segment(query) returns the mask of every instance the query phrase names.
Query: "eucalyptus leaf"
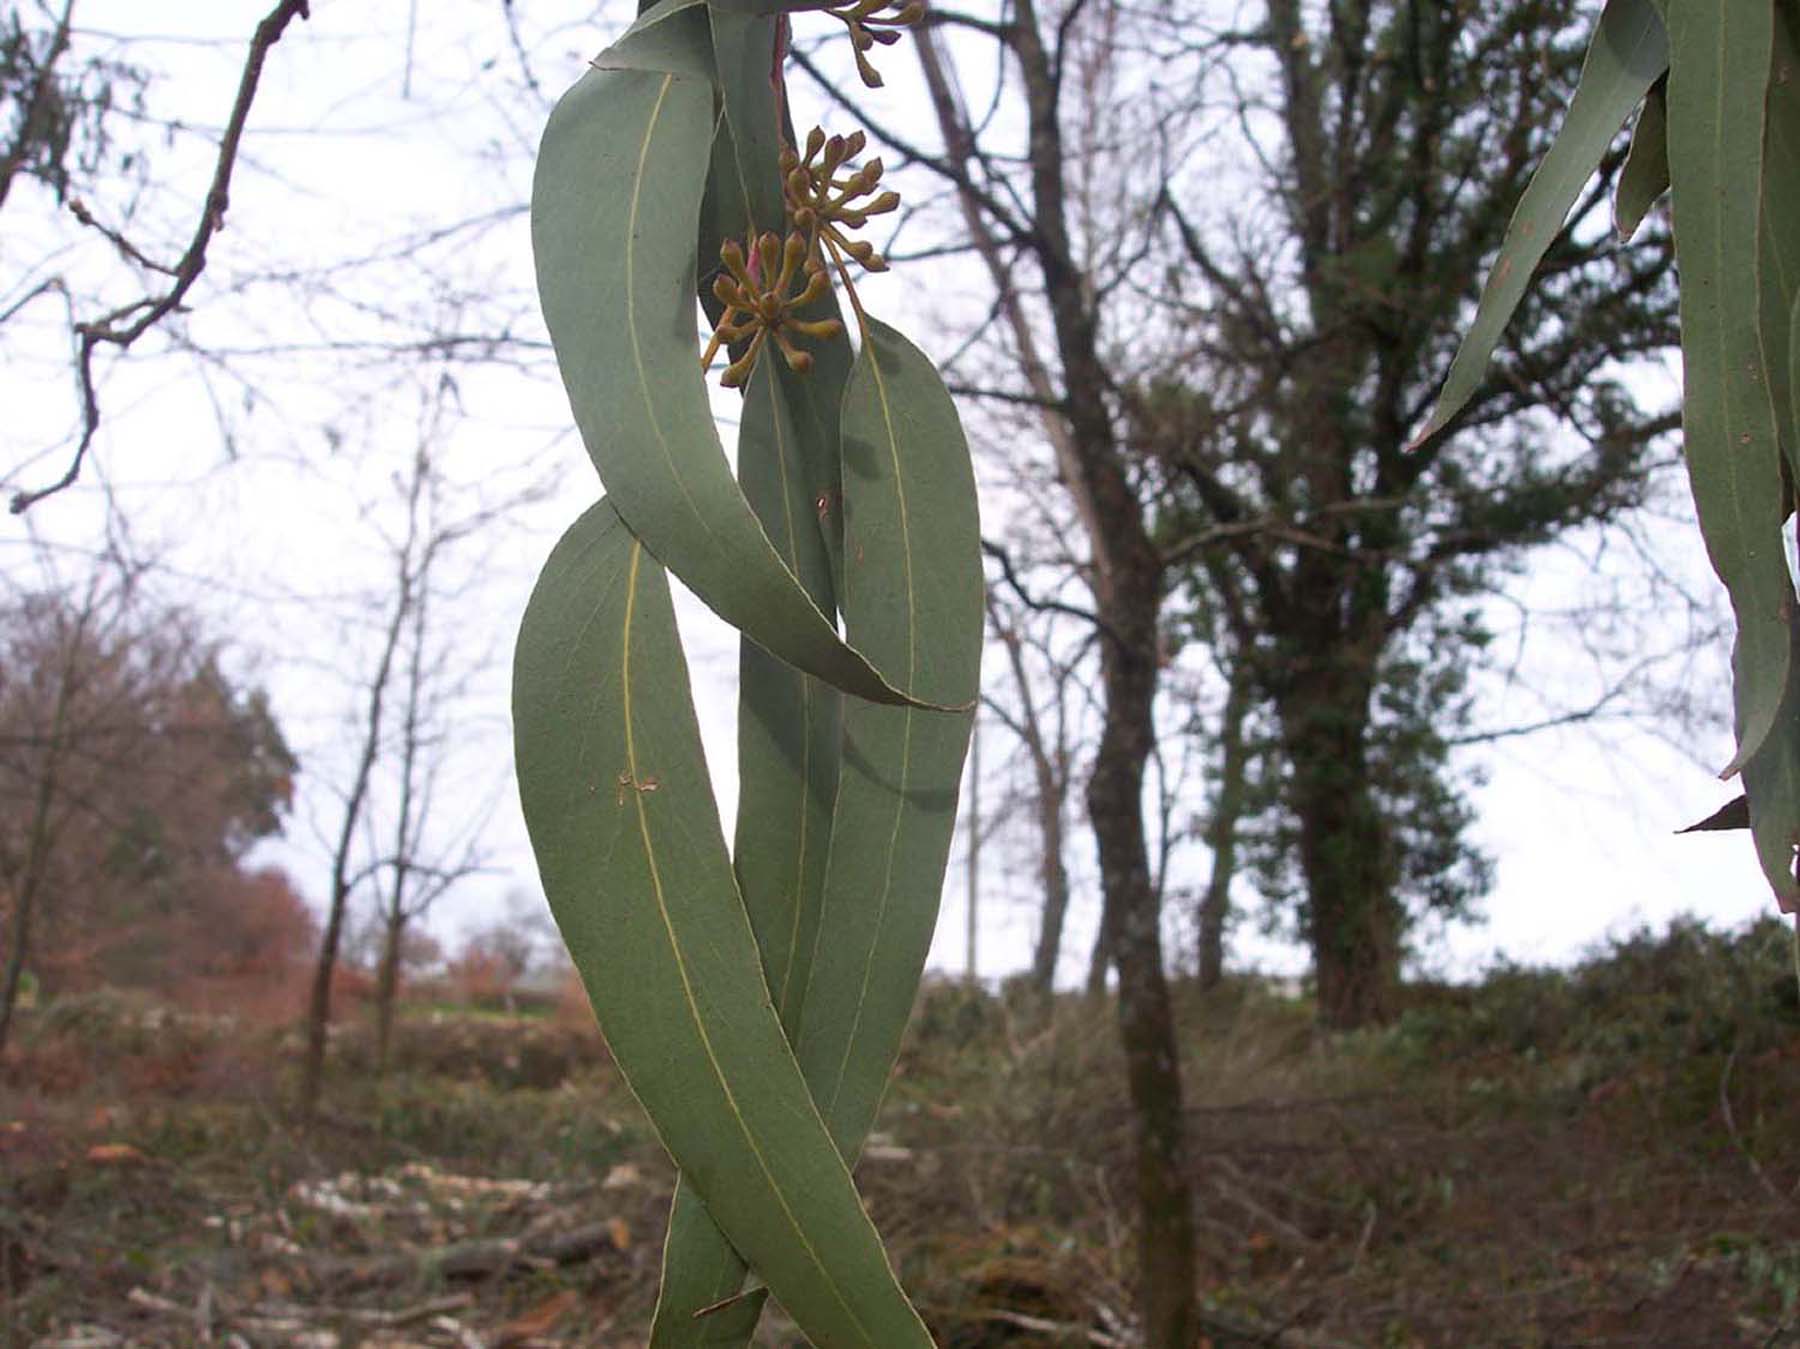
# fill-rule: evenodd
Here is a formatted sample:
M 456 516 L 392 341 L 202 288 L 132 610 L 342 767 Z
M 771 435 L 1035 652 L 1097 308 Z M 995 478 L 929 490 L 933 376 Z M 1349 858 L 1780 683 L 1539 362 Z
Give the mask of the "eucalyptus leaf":
M 745 640 L 740 658 L 739 801 L 734 859 L 776 1009 L 791 1037 L 814 948 L 836 786 L 842 699 Z M 834 586 L 841 577 L 840 474 L 836 419 L 850 360 L 848 338 L 810 339 L 813 369 L 801 375 L 775 360 L 760 361 L 747 388 L 738 442 L 739 483 L 767 533 L 823 612 L 835 612 Z M 744 242 L 787 226 L 778 162 L 782 140 L 773 77 L 779 20 L 715 6 L 708 11 L 721 106 L 701 219 L 700 260 L 711 261 L 727 237 Z M 747 1343 L 765 1299 L 756 1291 L 718 1305 L 747 1278 L 747 1267 L 684 1183 L 674 1198 L 651 1339 L 652 1349 Z M 829 293 L 806 318 L 838 317 L 835 296 Z M 718 307 L 703 279 L 700 298 L 716 321 Z
M 1742 769 L 1742 777 L 1748 799 L 1749 828 L 1763 873 L 1784 912 L 1800 911 L 1800 886 L 1795 877 L 1795 847 L 1800 844 L 1800 648 L 1790 667 L 1790 685 L 1773 729 Z M 1795 647 L 1800 647 L 1800 629 L 1795 632 Z
M 1795 305 L 1800 302 L 1800 48 L 1790 7 L 1778 6 L 1775 13 L 1764 144 L 1758 261 L 1761 285 L 1759 318 L 1769 385 L 1778 427 L 1792 475 L 1800 481 L 1800 443 L 1795 440 L 1796 413 L 1792 375 L 1792 324 Z
M 634 22 L 591 63 L 598 69 L 677 73 L 704 79 L 712 78 L 710 55 L 703 42 L 695 41 L 697 35 L 705 33 L 706 20 L 706 0 L 663 0 L 640 13 Z
M 546 564 L 525 615 L 514 662 L 514 727 L 521 802 L 547 896 L 617 1064 L 707 1211 L 815 1343 L 883 1349 L 931 1345 L 930 1336 L 901 1291 L 770 1005 L 756 944 L 733 876 L 707 774 L 664 571 L 605 500 L 572 525 Z
M 1537 168 L 1510 222 L 1498 257 L 1486 281 L 1475 316 L 1455 356 L 1446 383 L 1414 444 L 1421 444 L 1446 429 L 1479 386 L 1501 336 L 1524 295 L 1534 271 L 1561 230 L 1568 215 L 1619 130 L 1669 64 L 1668 33 L 1651 0 L 1608 0 L 1589 48 L 1576 91 L 1555 140 Z
M 733 854 L 736 874 L 760 952 L 767 985 L 784 1029 L 792 1039 L 815 945 L 838 774 L 843 696 L 744 641 L 741 652 L 738 733 L 739 798 Z M 739 474 L 745 493 L 792 568 L 823 607 L 832 607 L 831 566 L 818 530 L 791 420 L 772 375 L 777 362 L 760 363 L 746 393 L 738 445 Z M 761 1312 L 762 1296 L 754 1293 L 702 1317 L 695 1316 L 741 1286 L 748 1269 L 684 1183 L 674 1199 L 651 1343 L 653 1349 L 746 1343 Z
M 1667 132 L 1666 78 L 1652 86 L 1641 107 L 1628 154 L 1615 190 L 1615 227 L 1619 236 L 1627 241 L 1635 236 L 1650 208 L 1667 192 L 1669 185 Z
M 715 7 L 710 14 L 722 107 L 734 159 L 727 165 L 715 156 L 714 179 L 731 174 L 715 188 L 738 212 L 738 224 L 725 232 L 743 238 L 765 231 L 783 232 L 788 226 L 778 167 L 780 149 L 789 137 L 783 128 L 771 76 L 778 21 L 773 18 L 747 18 L 743 14 Z M 800 439 L 801 457 L 815 494 L 813 516 L 831 554 L 834 582 L 842 582 L 842 530 L 839 413 L 853 355 L 846 329 L 835 337 L 808 340 L 814 366 L 804 375 L 782 367 L 777 371 L 778 393 L 785 399 Z M 844 319 L 834 288 L 801 315 L 806 320 Z
M 785 565 L 736 485 L 723 457 L 697 358 L 695 259 L 700 203 L 714 130 L 711 85 L 676 73 L 590 71 L 558 103 L 545 134 L 533 185 L 532 224 L 540 297 L 578 427 L 617 508 L 645 544 L 719 615 L 778 657 L 857 695 L 887 704 L 908 700 L 842 639 Z M 656 30 L 672 37 L 687 26 L 670 22 Z
M 859 1153 L 890 1073 L 935 927 L 972 715 L 884 708 L 853 700 L 846 705 L 844 748 L 823 909 L 796 1048 L 809 1085 L 846 1159 Z M 848 631 L 938 701 L 971 705 L 979 687 L 983 585 L 974 484 L 968 449 L 952 401 L 928 359 L 896 331 L 870 318 L 844 401 L 845 552 L 843 604 Z
M 1690 480 L 1708 552 L 1731 597 L 1738 628 L 1733 660 L 1739 746 L 1722 777 L 1738 772 L 1770 733 L 1787 687 L 1794 592 L 1781 546 L 1782 496 L 1780 450 L 1759 324 L 1759 268 L 1744 261 L 1758 257 L 1764 114 L 1773 40 L 1772 7 L 1765 3 L 1715 5 L 1701 0 L 1680 0 L 1670 5 L 1669 144 L 1677 257 L 1681 278 L 1685 445 Z

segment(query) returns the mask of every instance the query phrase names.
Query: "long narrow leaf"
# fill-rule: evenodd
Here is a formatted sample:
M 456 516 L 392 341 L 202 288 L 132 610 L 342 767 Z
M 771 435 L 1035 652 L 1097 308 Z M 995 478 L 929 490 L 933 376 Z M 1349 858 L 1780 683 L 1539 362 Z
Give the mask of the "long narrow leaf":
M 1658 81 L 1648 93 L 1640 111 L 1625 164 L 1621 170 L 1615 193 L 1615 225 L 1618 235 L 1626 241 L 1634 237 L 1650 209 L 1669 189 L 1667 126 L 1666 81 Z
M 682 74 L 701 79 L 711 79 L 712 69 L 706 44 L 694 39 L 706 30 L 706 0 L 662 0 L 642 11 L 634 22 L 591 64 L 602 70 L 632 70 Z
M 1769 734 L 1787 687 L 1790 658 L 1789 623 L 1795 600 L 1781 546 L 1781 472 L 1775 418 L 1757 318 L 1760 301 L 1758 267 L 1744 264 L 1758 255 L 1764 113 L 1773 39 L 1772 7 L 1766 2 L 1717 4 L 1710 0 L 1672 0 L 1670 7 L 1669 141 L 1683 339 L 1685 444 L 1690 479 L 1709 556 L 1730 593 L 1738 628 L 1733 664 L 1739 746 L 1723 776 L 1738 772 Z
M 796 1050 L 815 1098 L 846 1158 L 858 1154 L 887 1083 L 935 926 L 972 716 L 851 704 L 846 706 L 844 754 L 818 944 L 832 959 L 813 963 Z M 982 589 L 976 497 L 967 448 L 954 407 L 929 360 L 896 331 L 870 319 L 844 406 L 846 553 L 843 604 L 848 630 L 942 702 L 971 703 L 979 685 Z
M 550 557 L 526 612 L 515 661 L 514 722 L 521 801 L 547 895 L 618 1065 L 708 1211 L 815 1343 L 887 1349 L 931 1345 L 929 1334 L 901 1292 L 840 1156 L 825 1129 L 770 1004 L 753 936 L 736 888 L 714 806 L 664 572 L 605 501 L 575 523 Z
M 740 788 L 734 859 L 773 998 L 785 1029 L 792 1038 L 814 949 L 837 776 L 842 699 L 745 641 L 740 660 L 739 759 Z M 768 534 L 824 611 L 835 611 L 835 584 L 841 576 L 840 479 L 836 412 L 850 363 L 848 339 L 811 342 L 815 367 L 803 376 L 774 361 L 760 362 L 747 393 L 738 444 L 739 481 Z M 773 74 L 777 21 L 713 9 L 710 18 L 723 115 L 716 136 L 701 238 L 701 258 L 716 257 L 719 242 L 785 228 L 785 209 L 777 167 L 780 140 Z M 718 1305 L 743 1285 L 748 1269 L 687 1186 L 680 1183 L 673 1203 L 651 1340 L 652 1349 L 747 1344 L 761 1313 L 764 1297 L 757 1291 Z M 808 318 L 836 316 L 835 298 L 827 297 Z
M 1800 470 L 1800 445 L 1794 439 L 1795 412 L 1790 349 L 1793 310 L 1800 297 L 1800 51 L 1791 6 L 1776 7 L 1767 102 L 1758 259 L 1761 285 L 1759 317 L 1764 355 L 1780 438 L 1784 441 L 1790 470 Z M 1792 475 L 1800 482 L 1800 471 Z
M 1587 54 L 1576 91 L 1555 140 L 1533 176 L 1511 220 L 1498 257 L 1486 281 L 1476 313 L 1434 408 L 1414 442 L 1421 444 L 1446 428 L 1477 389 L 1501 336 L 1526 291 L 1530 279 L 1619 129 L 1669 65 L 1667 31 L 1650 0 L 1608 0 Z
M 833 804 L 837 791 L 843 696 L 764 653 L 747 640 L 741 649 L 738 736 L 739 797 L 733 861 L 777 1013 L 790 1039 L 795 1031 L 823 895 Z M 760 1314 L 762 1297 L 752 1295 L 700 1318 L 696 1314 L 722 1301 L 721 1281 L 736 1291 L 747 1271 L 731 1245 L 683 1183 L 674 1200 L 651 1343 L 654 1349 L 746 1343 Z M 739 470 L 744 492 L 793 567 L 823 606 L 832 606 L 830 568 L 802 472 L 794 428 L 770 373 L 777 363 L 759 365 L 745 399 L 739 441 Z
M 784 232 L 788 227 L 777 162 L 785 138 L 771 76 L 777 19 L 753 18 L 715 7 L 710 13 L 722 105 L 735 159 L 731 181 L 718 186 L 740 210 L 739 237 L 766 231 Z M 815 503 L 813 515 L 832 557 L 834 584 L 842 583 L 841 457 L 839 447 L 840 408 L 853 357 L 847 332 L 808 343 L 814 367 L 803 376 L 782 366 L 777 372 L 778 390 L 790 409 Z M 834 288 L 801 315 L 809 321 L 843 318 Z
M 1743 768 L 1742 775 L 1749 806 L 1749 821 L 1757 856 L 1770 886 L 1784 912 L 1800 911 L 1800 886 L 1795 877 L 1795 847 L 1800 844 L 1800 650 L 1796 650 L 1786 697 L 1771 733 Z M 1800 648 L 1800 629 L 1794 635 L 1795 645 Z
M 713 129 L 711 88 L 705 82 L 675 73 L 591 70 L 559 102 L 544 136 L 534 183 L 532 221 L 540 297 L 578 426 L 617 508 L 654 554 L 726 620 L 778 656 L 850 692 L 886 704 L 907 699 L 843 641 L 784 564 L 729 474 L 710 414 L 695 341 L 695 254 L 700 202 Z M 671 21 L 656 31 L 670 35 L 683 26 Z

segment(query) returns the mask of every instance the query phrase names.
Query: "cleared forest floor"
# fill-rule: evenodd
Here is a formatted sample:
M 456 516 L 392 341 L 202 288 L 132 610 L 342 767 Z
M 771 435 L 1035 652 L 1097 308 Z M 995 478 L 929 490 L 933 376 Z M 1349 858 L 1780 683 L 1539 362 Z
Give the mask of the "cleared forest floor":
M 1192 1165 L 1202 1229 L 1201 1277 L 1212 1345 L 1800 1345 L 1800 1021 L 1786 929 L 1773 922 L 1727 939 L 1687 927 L 1626 942 L 1574 972 L 1500 971 L 1478 988 L 1415 988 L 1403 1021 L 1382 1032 L 1326 1039 L 1312 1031 L 1309 1007 L 1244 980 L 1205 998 L 1183 994 Z M 419 1013 L 403 1025 L 397 1069 L 378 1086 L 357 1027 L 339 1037 L 326 1117 L 303 1135 L 283 1105 L 291 1058 L 282 1037 L 97 996 L 32 1013 L 0 1073 L 0 1346 L 303 1345 L 641 1345 L 654 1295 L 671 1170 L 591 1030 L 544 1020 Z M 1109 1007 L 1063 998 L 1048 1007 L 940 984 L 929 989 L 859 1179 L 903 1276 L 945 1346 L 1133 1344 L 1130 1131 Z M 767 1343 L 797 1342 L 771 1315 Z

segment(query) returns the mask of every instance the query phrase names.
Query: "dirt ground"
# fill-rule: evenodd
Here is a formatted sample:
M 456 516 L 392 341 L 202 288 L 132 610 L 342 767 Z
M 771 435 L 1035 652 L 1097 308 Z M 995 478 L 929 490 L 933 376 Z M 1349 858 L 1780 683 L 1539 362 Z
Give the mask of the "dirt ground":
M 1694 929 L 1626 943 L 1574 974 L 1503 970 L 1478 989 L 1421 989 L 1399 1026 L 1346 1038 L 1317 1035 L 1308 1008 L 1250 980 L 1183 1002 L 1188 1102 L 1208 1341 L 1215 1346 L 1800 1345 L 1800 1014 L 1776 935 L 1713 938 Z M 360 1026 L 341 1031 L 325 1116 L 302 1132 L 287 1109 L 292 1038 L 108 997 L 32 1012 L 0 1076 L 0 1346 L 641 1345 L 652 1309 L 672 1172 L 590 1028 L 550 1020 L 417 1012 L 404 1024 L 396 1070 L 377 1084 Z M 1133 1345 L 1130 1128 L 1109 1005 L 987 996 L 941 984 L 929 989 L 858 1180 L 908 1287 L 946 1349 L 1014 1344 Z M 774 1312 L 764 1342 L 800 1342 Z

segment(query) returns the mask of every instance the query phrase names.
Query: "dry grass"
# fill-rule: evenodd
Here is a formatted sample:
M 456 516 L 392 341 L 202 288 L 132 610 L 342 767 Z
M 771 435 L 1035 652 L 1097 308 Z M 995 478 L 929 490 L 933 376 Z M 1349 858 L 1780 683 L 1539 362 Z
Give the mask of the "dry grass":
M 1309 1009 L 1248 982 L 1182 1004 L 1203 1290 L 1215 1345 L 1773 1345 L 1800 1341 L 1800 1031 L 1784 932 L 1773 924 L 1727 940 L 1690 927 L 1631 940 L 1570 975 L 1505 970 L 1478 989 L 1417 989 L 1412 1011 L 1389 1031 L 1327 1040 L 1312 1031 Z M 349 1031 L 334 1048 L 341 1069 L 324 1126 L 302 1137 L 281 1107 L 287 1055 L 280 1037 L 214 1020 L 161 1017 L 103 999 L 35 1015 L 0 1084 L 0 1346 L 43 1344 L 289 1344 L 638 1344 L 648 1322 L 671 1172 L 596 1041 L 577 1026 L 495 1018 L 417 1018 L 404 1028 L 397 1074 L 380 1089 L 366 1077 L 366 1039 Z M 941 985 L 928 991 L 860 1178 L 902 1273 L 946 1346 L 1131 1343 L 1132 1269 L 1130 1126 L 1108 1008 L 1066 998 L 1045 1007 Z M 771 1316 L 768 1342 L 790 1339 Z

